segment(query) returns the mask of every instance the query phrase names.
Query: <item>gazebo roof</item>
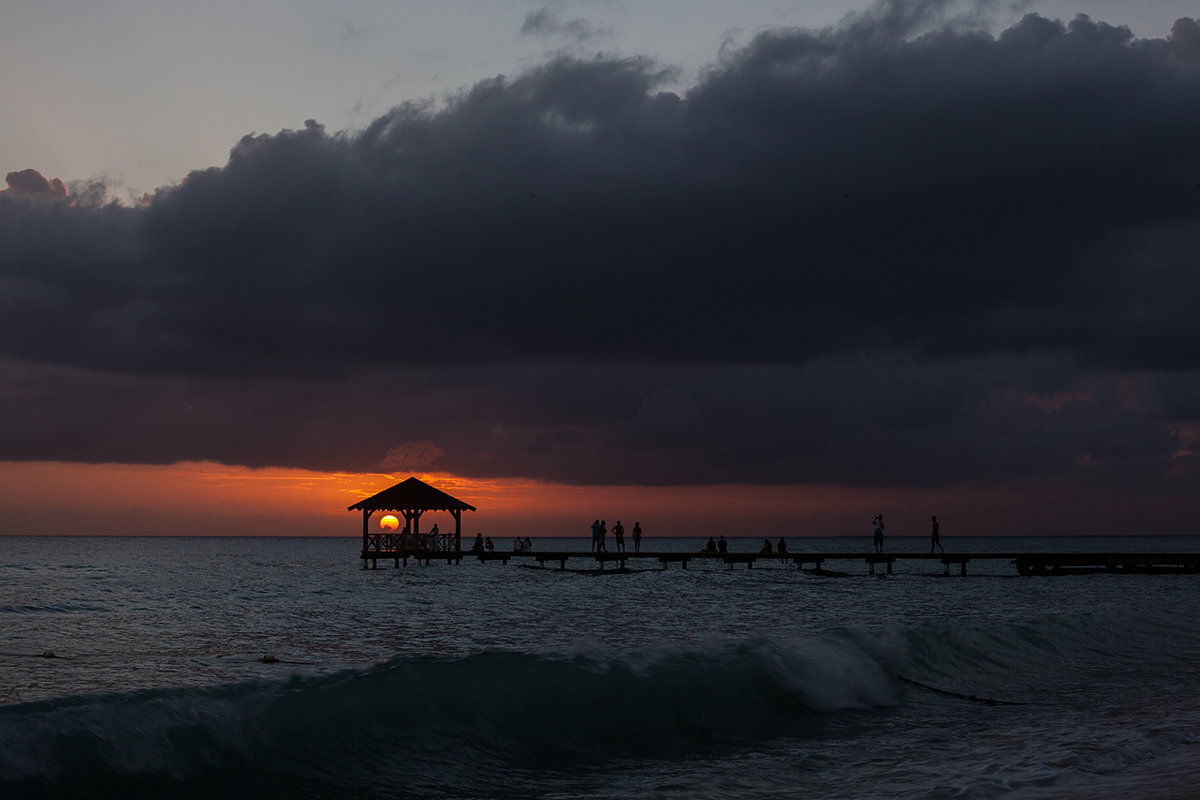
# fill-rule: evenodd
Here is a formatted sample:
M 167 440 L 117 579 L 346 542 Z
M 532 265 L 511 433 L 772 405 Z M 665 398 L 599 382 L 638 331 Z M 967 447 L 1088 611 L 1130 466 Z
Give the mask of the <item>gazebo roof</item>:
M 460 511 L 465 510 L 476 511 L 475 507 L 463 502 L 440 490 L 414 477 L 411 477 L 349 507 L 348 510 L 375 511 L 379 510 L 394 511 Z

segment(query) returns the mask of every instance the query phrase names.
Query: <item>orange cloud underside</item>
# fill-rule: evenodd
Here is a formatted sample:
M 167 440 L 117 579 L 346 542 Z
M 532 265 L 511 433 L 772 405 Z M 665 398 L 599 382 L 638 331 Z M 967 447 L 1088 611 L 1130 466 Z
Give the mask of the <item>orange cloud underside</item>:
M 468 536 L 480 531 L 493 536 L 586 536 L 592 519 L 622 520 L 627 528 L 638 520 L 649 536 L 869 536 L 871 517 L 884 511 L 893 535 L 928 536 L 929 515 L 938 514 L 945 535 L 1024 533 L 1086 533 L 1113 519 L 1113 507 L 1098 508 L 1089 516 L 1086 498 L 1070 498 L 1043 487 L 990 490 L 877 489 L 823 486 L 582 487 L 515 479 L 478 480 L 437 473 L 415 475 L 477 508 L 463 515 L 463 530 Z M 0 462 L 0 534 L 221 535 L 361 536 L 362 516 L 346 507 L 405 478 L 408 474 L 321 473 L 294 469 L 253 469 L 209 463 L 183 463 L 165 466 L 39 462 Z M 444 530 L 454 529 L 451 515 L 430 511 L 421 520 L 422 531 L 437 523 Z M 1144 506 L 1115 507 L 1131 528 L 1141 526 Z M 1070 512 L 1056 516 L 1045 509 L 1056 506 Z M 374 516 L 370 528 L 377 531 L 380 516 Z
M 346 508 L 409 475 L 328 473 L 291 469 L 260 469 L 192 462 L 164 466 L 43 462 L 0 462 L 0 534 L 315 535 L 360 535 L 362 517 Z M 477 480 L 442 474 L 417 472 L 416 476 L 478 508 L 463 515 L 464 532 L 480 530 L 503 537 L 525 531 L 534 535 L 576 535 L 598 517 L 640 522 L 656 535 L 697 535 L 718 529 L 730 532 L 743 526 L 778 525 L 842 505 L 830 492 L 799 492 L 795 487 L 581 487 L 512 479 Z M 424 530 L 437 521 L 445 529 L 454 523 L 448 514 L 427 513 L 421 522 Z

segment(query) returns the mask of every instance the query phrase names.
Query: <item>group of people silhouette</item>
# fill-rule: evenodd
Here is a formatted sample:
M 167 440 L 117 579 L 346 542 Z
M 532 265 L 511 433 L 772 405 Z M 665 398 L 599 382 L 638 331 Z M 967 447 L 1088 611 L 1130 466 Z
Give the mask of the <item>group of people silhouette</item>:
M 611 531 L 615 543 L 616 552 L 626 552 L 625 541 L 625 529 L 620 520 L 616 521 L 610 532 L 607 527 L 606 520 L 597 519 L 591 524 L 592 552 L 607 552 L 607 536 Z M 636 552 L 640 552 L 640 545 L 643 533 L 639 522 L 635 522 L 631 534 Z
M 616 552 L 626 552 L 625 539 L 625 529 L 619 519 L 609 530 L 605 520 L 597 519 L 591 524 L 592 552 L 607 552 L 607 537 L 610 532 L 614 537 Z M 876 553 L 883 553 L 885 521 L 882 512 L 872 519 L 874 549 Z M 785 558 L 788 553 L 787 542 L 782 536 L 774 546 L 769 538 L 764 538 L 760 554 L 776 554 Z M 931 519 L 931 552 L 945 552 L 940 540 L 940 526 L 935 514 Z M 717 540 L 710 536 L 703 552 L 709 553 L 728 553 L 728 543 L 722 534 Z M 494 551 L 494 545 L 490 537 L 483 537 L 482 533 L 477 533 L 472 551 L 477 553 Z M 533 550 L 532 540 L 527 536 L 515 538 L 513 548 L 516 552 Z M 635 522 L 631 534 L 636 552 L 640 552 L 640 546 L 643 535 L 640 522 Z M 431 533 L 436 533 L 437 525 Z

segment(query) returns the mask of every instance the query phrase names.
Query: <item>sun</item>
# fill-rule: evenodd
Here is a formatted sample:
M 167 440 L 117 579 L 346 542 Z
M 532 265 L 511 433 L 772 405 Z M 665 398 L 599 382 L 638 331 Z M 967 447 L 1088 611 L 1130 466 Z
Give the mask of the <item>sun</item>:
M 386 530 L 396 530 L 399 526 L 399 521 L 397 517 L 389 514 L 381 518 L 379 522 L 380 528 Z

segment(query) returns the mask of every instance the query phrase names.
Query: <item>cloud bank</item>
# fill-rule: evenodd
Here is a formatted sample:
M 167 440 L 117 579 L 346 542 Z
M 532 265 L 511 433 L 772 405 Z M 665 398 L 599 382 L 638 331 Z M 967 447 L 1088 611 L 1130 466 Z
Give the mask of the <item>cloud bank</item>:
M 664 90 L 674 72 L 647 58 L 559 58 L 520 75 L 483 80 L 441 105 L 403 104 L 359 131 L 331 133 L 318 124 L 238 141 L 224 167 L 195 172 L 136 209 L 86 198 L 46 202 L 11 190 L 0 196 L 0 351 L 6 412 L 0 420 L 0 458 L 165 463 L 182 460 L 354 470 L 420 462 L 467 476 L 516 475 L 579 483 L 813 483 L 932 487 L 1033 482 L 1177 494 L 1195 491 L 1196 430 L 1200 430 L 1200 280 L 1200 25 L 1181 18 L 1166 39 L 1135 39 L 1127 29 L 1080 16 L 1067 23 L 1031 15 L 996 36 L 954 20 L 931 26 L 916 4 L 887 2 L 830 30 L 770 30 L 723 56 L 683 95 Z M 526 19 L 528 33 L 562 32 L 563 24 L 547 14 Z

